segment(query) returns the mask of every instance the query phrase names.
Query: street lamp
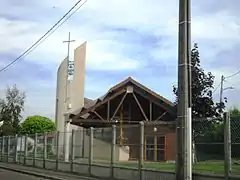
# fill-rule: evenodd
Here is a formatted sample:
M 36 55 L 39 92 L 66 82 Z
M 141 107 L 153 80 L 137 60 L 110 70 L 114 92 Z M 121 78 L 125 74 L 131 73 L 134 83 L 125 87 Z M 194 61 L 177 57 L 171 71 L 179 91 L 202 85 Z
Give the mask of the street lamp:
M 229 87 L 223 88 L 223 83 L 226 78 L 228 78 L 228 77 L 224 77 L 222 74 L 221 78 L 221 82 L 220 93 L 220 105 L 222 103 L 223 93 L 223 91 L 231 89 L 234 89 L 234 87 Z M 230 77 L 232 76 L 228 76 Z
M 230 87 L 232 86 L 228 87 L 227 87 L 222 90 L 224 91 L 230 89 L 234 89 L 234 87 Z

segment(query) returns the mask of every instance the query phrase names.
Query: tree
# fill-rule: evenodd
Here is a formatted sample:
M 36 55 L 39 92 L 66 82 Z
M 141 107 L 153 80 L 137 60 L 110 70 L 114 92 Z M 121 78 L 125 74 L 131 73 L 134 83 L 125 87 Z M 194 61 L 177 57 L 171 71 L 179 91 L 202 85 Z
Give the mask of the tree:
M 217 120 L 217 117 L 220 117 L 223 112 L 225 106 L 224 102 L 220 103 L 214 103 L 212 95 L 214 87 L 214 77 L 210 71 L 206 73 L 200 64 L 200 58 L 198 46 L 195 42 L 193 49 L 191 51 L 191 68 L 192 84 L 191 88 L 192 92 L 192 103 L 193 135 L 193 140 L 194 148 L 201 149 L 209 149 L 209 147 L 199 147 L 197 143 L 200 141 L 205 143 L 211 140 L 209 137 L 217 139 L 222 141 L 222 137 L 216 137 L 216 128 L 217 132 L 222 130 L 222 126 L 219 124 L 219 120 Z M 178 101 L 178 90 L 175 85 L 172 90 L 176 97 L 176 105 Z M 196 162 L 196 149 L 193 149 L 194 155 L 194 159 Z M 209 118 L 216 118 L 210 121 L 206 119 Z M 201 121 L 196 119 L 205 119 L 207 120 Z
M 8 87 L 6 91 L 6 95 L 5 99 L 0 99 L 0 122 L 3 122 L 3 124 L 0 129 L 0 134 L 3 135 L 9 135 L 14 134 L 19 132 L 20 128 L 19 124 L 21 120 L 22 117 L 21 114 L 23 112 L 24 108 L 25 97 L 25 93 L 20 91 L 15 84 L 13 87 Z
M 234 108 L 231 108 L 229 112 L 230 112 L 230 117 L 240 117 L 240 110 L 236 107 L 232 107 Z
M 35 115 L 37 116 L 31 116 L 27 117 L 25 121 L 21 124 L 21 127 L 22 133 L 27 134 L 43 133 L 46 132 L 52 132 L 56 130 L 55 123 L 50 119 L 46 117 Z
M 204 69 L 200 67 L 200 58 L 199 53 L 198 46 L 195 42 L 193 49 L 191 51 L 191 63 L 192 67 L 191 71 L 192 79 L 192 114 L 193 118 L 208 117 L 219 117 L 223 111 L 224 106 L 225 108 L 223 101 L 220 105 L 220 103 L 216 103 L 216 105 L 213 101 L 212 92 L 214 88 L 213 85 L 214 81 L 214 77 L 211 72 L 205 73 Z M 177 87 L 173 86 L 173 91 L 176 96 L 176 104 L 177 102 L 177 96 L 178 92 Z

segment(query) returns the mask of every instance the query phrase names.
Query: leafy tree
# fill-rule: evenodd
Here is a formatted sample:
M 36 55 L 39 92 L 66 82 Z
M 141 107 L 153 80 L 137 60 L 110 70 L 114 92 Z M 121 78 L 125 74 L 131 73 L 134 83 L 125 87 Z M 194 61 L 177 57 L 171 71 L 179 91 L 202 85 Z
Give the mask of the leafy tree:
M 223 111 L 224 105 L 224 103 L 219 104 L 219 103 L 216 104 L 213 102 L 212 91 L 214 89 L 213 85 L 214 81 L 214 77 L 211 72 L 206 73 L 202 67 L 200 65 L 200 58 L 199 53 L 198 46 L 195 42 L 193 49 L 191 51 L 191 61 L 192 69 L 191 67 L 192 83 L 192 114 L 193 118 L 208 117 L 219 117 Z M 173 86 L 173 91 L 176 96 L 176 104 L 177 102 L 177 97 L 178 91 L 177 87 Z
M 198 142 L 206 143 L 214 139 L 223 142 L 222 136 L 217 136 L 220 134 L 217 132 L 222 132 L 222 126 L 216 118 L 221 116 L 222 113 L 225 106 L 224 102 L 220 103 L 214 103 L 212 95 L 213 93 L 214 85 L 213 87 L 214 81 L 214 77 L 211 72 L 205 72 L 201 65 L 199 52 L 197 43 L 195 43 L 193 48 L 191 51 L 191 68 L 192 84 L 191 88 L 192 92 L 192 108 L 193 130 L 193 142 L 196 148 L 194 150 L 196 155 L 196 149 L 205 149 L 209 149 L 209 147 L 204 146 L 199 146 Z M 176 97 L 176 105 L 178 101 L 178 90 L 175 85 L 172 90 Z M 203 120 L 210 117 L 216 120 Z M 198 120 L 196 119 L 204 119 L 202 120 Z M 194 157 L 195 161 L 197 157 Z
M 30 134 L 41 133 L 48 132 L 52 132 L 56 130 L 55 123 L 50 119 L 46 117 L 35 115 L 37 116 L 31 116 L 27 117 L 25 121 L 21 124 L 21 127 L 22 133 Z
M 229 112 L 230 112 L 230 116 L 233 117 L 240 117 L 240 110 L 236 107 L 232 107 L 234 108 L 231 108 Z
M 20 128 L 19 124 L 22 117 L 21 114 L 23 112 L 24 108 L 25 97 L 25 93 L 20 91 L 15 84 L 13 87 L 8 87 L 6 91 L 6 94 L 5 99 L 0 99 L 0 122 L 3 122 L 3 124 L 0 129 L 0 134 L 3 135 L 7 135 L 14 134 L 19 132 Z

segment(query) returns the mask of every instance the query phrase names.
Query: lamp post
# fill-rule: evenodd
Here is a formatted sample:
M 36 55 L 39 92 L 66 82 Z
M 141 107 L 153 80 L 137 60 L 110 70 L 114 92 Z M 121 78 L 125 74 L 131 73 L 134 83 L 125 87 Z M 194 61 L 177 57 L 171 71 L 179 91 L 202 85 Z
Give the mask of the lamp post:
M 227 90 L 234 89 L 234 87 L 230 87 L 232 86 L 224 88 L 224 80 L 229 77 L 224 77 L 222 74 L 221 78 L 221 82 L 220 93 L 220 101 L 219 101 L 221 105 L 223 97 L 223 92 Z

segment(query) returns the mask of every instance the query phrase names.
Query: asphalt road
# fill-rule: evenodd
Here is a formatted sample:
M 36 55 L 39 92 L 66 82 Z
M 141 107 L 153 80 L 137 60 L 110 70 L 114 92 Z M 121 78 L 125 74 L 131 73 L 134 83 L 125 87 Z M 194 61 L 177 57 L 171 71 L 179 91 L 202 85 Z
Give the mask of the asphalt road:
M 26 175 L 11 171 L 7 171 L 7 170 L 0 169 L 0 179 L 3 180 L 43 180 L 43 178 L 40 178 L 33 176 Z

